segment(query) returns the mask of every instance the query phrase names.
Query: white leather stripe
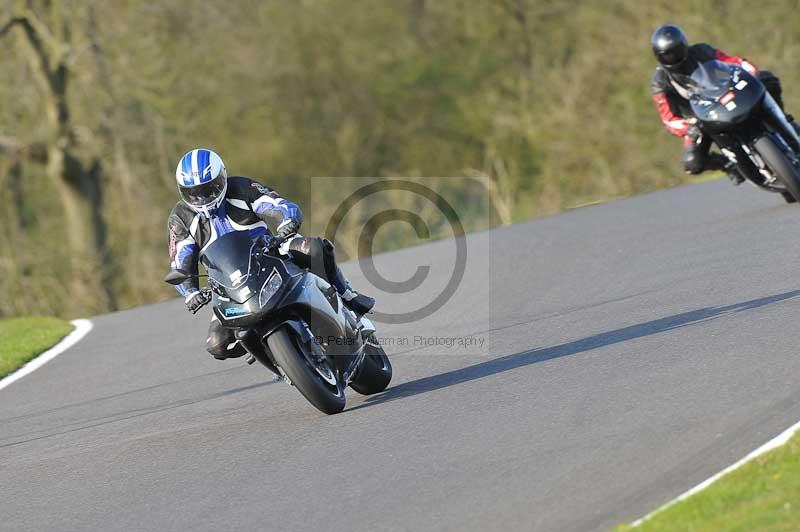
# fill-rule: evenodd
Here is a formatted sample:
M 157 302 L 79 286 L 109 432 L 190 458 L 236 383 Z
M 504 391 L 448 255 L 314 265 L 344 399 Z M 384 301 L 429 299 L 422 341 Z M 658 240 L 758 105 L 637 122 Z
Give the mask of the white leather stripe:
M 237 223 L 230 218 L 227 218 L 229 222 L 234 229 L 238 231 L 246 231 L 257 228 L 262 227 L 268 229 L 268 225 L 263 221 L 259 221 L 253 224 L 245 225 L 241 225 Z
M 200 219 L 200 215 L 196 214 L 191 222 L 189 231 L 191 236 L 196 239 L 196 233 L 199 225 Z
M 201 184 L 199 180 L 200 178 L 198 167 L 198 160 L 197 162 L 198 154 L 198 149 L 192 150 L 191 159 L 191 167 L 193 183 L 197 185 Z M 195 181 L 195 175 L 197 175 L 197 179 Z
M 294 236 L 286 240 L 279 248 L 279 253 L 286 256 L 290 255 L 290 248 L 291 242 L 297 238 L 303 238 L 301 234 L 297 233 Z
M 680 96 L 687 100 L 689 99 L 691 95 L 688 90 L 673 80 L 671 78 L 670 82 L 673 87 L 678 92 Z
M 226 201 L 235 207 L 236 207 L 243 210 L 249 210 L 249 208 L 246 202 L 242 200 L 238 199 L 236 199 L 226 198 Z
M 285 201 L 281 198 L 276 199 L 271 197 L 267 195 L 263 195 L 252 203 L 254 211 L 258 206 L 267 203 L 273 206 L 277 206 L 281 201 Z
M 203 247 L 201 250 L 201 253 L 211 244 L 218 238 L 218 234 L 215 227 L 215 225 L 213 222 L 208 224 L 209 227 L 211 231 L 211 235 L 208 241 Z
M 173 265 L 175 269 L 180 268 L 179 259 L 181 252 L 186 246 L 194 244 L 195 240 L 190 237 L 180 241 L 176 245 L 176 250 L 174 258 Z
M 237 231 L 246 231 L 257 228 L 264 228 L 269 231 L 268 225 L 264 221 L 259 221 L 253 224 L 245 225 L 241 225 L 237 223 L 229 217 L 227 219 L 233 229 Z M 219 237 L 216 229 L 214 223 L 208 223 L 209 227 L 211 231 L 211 235 L 208 241 L 201 250 L 202 252 Z
M 195 241 L 191 236 L 187 238 L 180 241 L 176 244 L 176 256 L 178 256 L 183 248 L 194 243 L 195 243 Z

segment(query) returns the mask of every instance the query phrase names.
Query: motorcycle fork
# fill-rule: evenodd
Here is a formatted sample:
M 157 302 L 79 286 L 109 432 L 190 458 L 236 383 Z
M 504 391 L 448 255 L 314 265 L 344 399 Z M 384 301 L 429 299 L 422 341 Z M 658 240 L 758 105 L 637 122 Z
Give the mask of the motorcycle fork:
M 788 121 L 784 112 L 776 103 L 769 93 L 766 93 L 761 108 L 760 117 L 772 132 L 778 136 L 783 144 L 796 156 L 800 155 L 800 139 L 792 126 Z
M 746 142 L 736 136 L 723 135 L 712 136 L 714 142 L 728 159 L 735 164 L 740 174 L 758 186 L 767 186 L 776 180 L 769 172 L 764 172 L 765 167 L 759 156 L 750 147 L 750 142 Z M 748 134 L 743 136 L 749 138 L 753 136 Z
M 268 347 L 265 341 L 261 339 L 257 333 L 251 329 L 241 329 L 236 332 L 237 338 L 251 356 L 277 375 L 282 376 L 282 374 L 274 363 Z M 253 362 L 248 359 L 248 364 Z

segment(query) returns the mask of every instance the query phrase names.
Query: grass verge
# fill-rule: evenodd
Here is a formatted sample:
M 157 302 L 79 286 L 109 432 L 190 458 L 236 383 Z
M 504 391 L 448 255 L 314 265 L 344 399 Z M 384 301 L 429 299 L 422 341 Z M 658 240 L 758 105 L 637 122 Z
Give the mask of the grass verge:
M 784 445 L 760 456 L 721 478 L 704 490 L 654 516 L 637 527 L 625 526 L 619 527 L 618 531 L 640 531 L 644 532 L 659 531 L 779 531 L 800 529 L 800 433 L 797 433 Z
M 68 322 L 57 318 L 47 317 L 28 317 L 0 320 L 0 378 L 4 377 L 20 367 L 30 360 L 54 345 L 71 332 L 75 328 Z

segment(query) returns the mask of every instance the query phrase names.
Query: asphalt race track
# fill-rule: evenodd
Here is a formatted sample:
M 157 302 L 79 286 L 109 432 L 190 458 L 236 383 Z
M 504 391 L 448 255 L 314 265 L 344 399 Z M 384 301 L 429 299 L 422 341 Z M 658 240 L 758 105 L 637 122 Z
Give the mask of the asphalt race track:
M 800 419 L 800 341 L 794 339 L 800 315 L 800 206 L 788 205 L 778 196 L 719 181 L 673 189 L 468 236 L 468 269 L 454 296 L 440 309 L 417 323 L 378 326 L 395 367 L 395 380 L 384 394 L 367 399 L 349 390 L 347 411 L 333 417 L 320 414 L 286 383 L 274 383 L 267 369 L 238 360 L 216 362 L 202 350 L 208 315 L 192 317 L 178 300 L 93 318 L 94 330 L 74 348 L 0 392 L 0 531 L 265 530 L 341 531 L 424 530 L 600 530 L 639 517 L 738 459 Z M 378 293 L 382 312 L 402 312 L 418 308 L 447 282 L 454 259 L 453 239 L 377 256 L 376 269 L 389 280 L 407 280 L 419 265 L 430 265 L 429 286 L 400 297 Z M 346 266 L 358 287 L 368 285 L 355 262 Z

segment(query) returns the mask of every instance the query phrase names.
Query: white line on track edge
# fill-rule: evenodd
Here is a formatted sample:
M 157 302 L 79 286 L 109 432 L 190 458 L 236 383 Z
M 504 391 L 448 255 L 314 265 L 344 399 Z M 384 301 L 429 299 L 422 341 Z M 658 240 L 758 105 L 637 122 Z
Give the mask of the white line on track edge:
M 71 322 L 75 329 L 64 338 L 57 344 L 28 362 L 23 366 L 0 380 L 0 390 L 8 386 L 17 380 L 31 373 L 59 355 L 74 345 L 90 332 L 93 326 L 90 320 L 82 319 L 78 319 Z
M 782 432 L 777 436 L 751 452 L 743 458 L 692 488 L 631 524 L 636 527 L 658 514 L 678 503 L 701 491 L 709 486 L 720 478 L 738 468 L 757 457 L 767 452 L 783 445 L 800 429 L 800 421 Z

